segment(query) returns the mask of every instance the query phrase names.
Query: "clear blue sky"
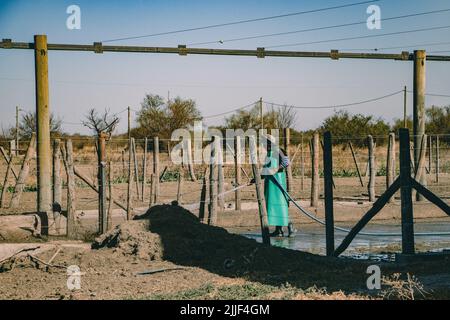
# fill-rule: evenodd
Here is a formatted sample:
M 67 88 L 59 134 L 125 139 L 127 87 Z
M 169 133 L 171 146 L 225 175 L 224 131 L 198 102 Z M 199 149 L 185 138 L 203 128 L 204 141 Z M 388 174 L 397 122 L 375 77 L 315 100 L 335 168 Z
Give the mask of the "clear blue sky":
M 412 62 L 389 61 L 276 58 L 257 59 L 253 57 L 191 56 L 140 54 L 61 52 L 50 51 L 49 56 L 50 100 L 51 110 L 65 122 L 80 122 L 87 110 L 93 107 L 100 109 L 108 108 L 117 113 L 129 105 L 136 110 L 146 93 L 176 96 L 195 99 L 204 117 L 245 105 L 262 97 L 267 101 L 303 106 L 315 106 L 339 104 L 372 98 L 401 90 L 405 84 L 412 89 Z M 89 1 L 0 0 L 0 37 L 21 41 L 32 42 L 34 34 L 47 34 L 49 43 L 89 43 L 115 38 L 154 33 L 314 9 L 362 1 L 360 0 L 333 1 L 241 0 L 214 1 L 210 0 L 184 1 L 156 0 L 140 1 L 136 0 L 124 1 L 105 0 Z M 355 7 L 199 31 L 117 42 L 116 44 L 159 46 L 169 46 L 304 29 L 367 20 L 366 5 Z M 0 50 L 0 124 L 4 129 L 14 123 L 14 109 L 17 104 L 26 110 L 34 110 L 34 63 L 32 50 Z M 252 49 L 290 43 L 384 33 L 439 26 L 450 25 L 450 11 L 432 15 L 382 22 L 382 30 L 369 30 L 363 25 L 220 44 L 205 45 L 211 47 Z M 282 50 L 328 51 L 332 49 L 377 48 L 450 41 L 449 29 L 386 37 L 278 48 Z M 378 3 L 383 18 L 426 11 L 450 8 L 449 0 L 385 0 Z M 382 101 L 347 109 L 351 112 L 376 115 L 390 121 L 402 116 L 402 97 L 399 95 Z M 450 94 L 450 63 L 428 62 L 427 92 Z M 297 128 L 302 130 L 315 127 L 334 110 L 303 110 L 298 113 Z M 67 30 L 66 25 L 66 9 L 71 3 L 81 7 L 81 30 Z M 450 98 L 427 97 L 427 104 L 450 105 Z M 80 125 L 65 124 L 64 129 L 69 132 L 88 132 Z M 433 51 L 450 50 L 450 45 L 416 47 Z M 126 115 L 122 113 L 121 132 L 126 128 Z M 219 118 L 207 123 L 218 124 L 224 119 Z M 385 52 L 401 52 L 401 48 Z M 412 99 L 409 95 L 409 112 Z

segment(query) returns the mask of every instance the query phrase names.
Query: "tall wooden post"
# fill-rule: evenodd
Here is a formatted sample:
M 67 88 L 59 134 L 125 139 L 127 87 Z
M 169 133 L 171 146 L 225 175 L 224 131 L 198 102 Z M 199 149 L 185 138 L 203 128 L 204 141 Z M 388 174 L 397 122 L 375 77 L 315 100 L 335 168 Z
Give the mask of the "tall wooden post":
M 159 137 L 155 136 L 157 137 L 154 137 L 153 160 L 153 166 L 154 180 L 153 178 L 154 186 L 154 199 L 153 203 L 156 204 L 159 202 L 160 188 L 160 183 L 159 185 L 160 179 L 159 170 Z
M 217 214 L 216 210 L 217 206 L 217 196 L 216 169 L 217 157 L 216 157 L 218 146 L 218 138 L 214 136 L 211 145 L 210 171 L 210 180 L 209 178 L 210 186 L 210 196 L 209 211 L 208 224 L 215 225 L 217 220 Z
M 369 180 L 368 187 L 369 201 L 374 203 L 375 199 L 375 179 L 376 175 L 375 160 L 375 154 L 373 138 L 370 134 L 367 139 L 368 141 L 369 164 Z
M 334 239 L 334 222 L 333 199 L 333 172 L 332 149 L 331 132 L 325 132 L 324 135 L 323 161 L 324 167 L 324 178 L 325 208 L 326 237 L 326 250 L 327 256 L 332 256 L 334 251 L 335 246 Z
M 219 211 L 223 210 L 225 206 L 225 200 L 224 195 L 221 194 L 224 192 L 224 175 L 223 162 L 223 158 L 222 141 L 219 139 L 217 154 L 217 158 L 218 182 L 218 205 Z
M 182 170 L 180 170 L 178 171 L 177 188 L 177 199 L 178 204 L 181 204 L 182 198 L 182 181 L 183 179 L 182 172 L 183 174 Z
M 62 194 L 61 175 L 61 163 L 60 140 L 56 138 L 53 142 L 53 174 L 52 172 L 53 180 L 53 186 L 52 201 L 53 205 L 57 204 L 62 205 L 62 199 L 61 192 Z M 61 220 L 60 212 L 53 210 L 53 217 L 55 226 L 55 230 L 58 235 L 60 232 L 60 218 Z M 25 160 L 24 163 L 25 165 Z
M 188 170 L 190 177 L 192 181 L 196 181 L 196 177 L 194 169 L 193 161 L 192 156 L 192 144 L 190 139 L 187 139 L 185 143 L 186 143 L 187 160 Z
M 394 180 L 395 176 L 395 133 L 391 133 L 389 134 L 388 143 L 387 161 L 386 164 L 386 190 L 390 187 Z M 390 198 L 389 202 L 393 202 L 393 197 Z
M 107 231 L 107 216 L 106 191 L 106 143 L 107 133 L 101 132 L 98 137 L 98 186 L 99 190 L 98 195 L 98 202 L 99 214 L 98 218 L 99 228 L 99 233 L 102 234 Z
M 234 158 L 235 164 L 235 181 L 236 187 L 240 185 L 241 183 L 241 165 L 242 161 L 241 146 L 241 137 L 239 136 L 235 136 L 234 144 L 235 154 Z M 236 189 L 235 194 L 235 210 L 239 211 L 240 209 L 241 211 L 241 191 L 240 189 Z
M 108 190 L 109 198 L 106 223 L 107 226 L 107 230 L 110 230 L 112 227 L 112 212 L 114 200 L 113 199 L 114 195 L 113 194 L 113 189 L 112 185 L 113 181 L 113 166 L 112 161 L 109 161 L 108 166 Z
M 206 210 L 205 211 L 207 200 L 207 185 L 208 181 L 207 174 L 208 170 L 207 168 L 204 172 L 204 175 L 202 181 L 202 186 L 200 199 L 199 214 L 199 220 L 204 223 L 208 221 L 205 216 Z
M 135 184 L 137 199 L 140 199 L 140 191 L 139 180 L 138 161 L 137 156 L 136 143 L 134 139 L 133 140 L 132 149 L 133 153 L 133 157 L 134 171 Z
M 284 132 L 284 148 L 286 152 L 286 156 L 290 159 L 290 129 L 285 127 Z M 290 195 L 292 191 L 293 181 L 292 168 L 292 164 L 287 167 L 287 191 Z
M 147 178 L 147 154 L 148 144 L 148 140 L 149 139 L 145 138 L 144 143 L 143 165 L 142 182 L 141 201 L 144 201 L 145 199 L 146 190 Z
M 431 176 L 432 172 L 432 167 L 433 159 L 432 155 L 433 151 L 432 144 L 432 135 L 428 136 L 428 170 L 429 170 L 428 172 Z
M 403 127 L 406 128 L 407 128 L 407 86 L 404 86 L 403 95 L 403 106 L 404 108 L 403 113 L 404 117 L 403 122 Z
M 409 130 L 407 129 L 399 129 L 400 147 L 400 172 L 401 194 L 401 208 L 402 230 L 402 250 L 403 254 L 414 254 L 415 251 L 414 246 L 414 233 L 413 210 L 412 198 L 411 175 L 411 168 Z
M 303 192 L 304 188 L 304 175 L 305 171 L 304 154 L 304 147 L 303 134 L 302 132 L 301 139 L 301 189 Z
M 50 131 L 50 114 L 49 99 L 48 64 L 47 35 L 34 35 L 34 42 L 35 64 L 36 111 L 37 139 L 37 183 L 38 187 L 37 198 L 37 208 L 38 212 L 46 212 L 51 210 L 51 199 L 52 195 L 51 188 L 51 173 L 52 169 L 51 158 Z
M 261 174 L 258 165 L 257 153 L 256 136 L 249 136 L 249 148 L 253 174 L 255 181 L 257 199 L 260 219 L 261 229 L 263 244 L 270 245 L 270 238 L 268 224 L 267 210 L 266 210 L 264 194 L 262 187 L 261 178 Z
M 420 170 L 419 165 L 421 150 L 421 145 L 423 136 L 425 133 L 425 103 L 426 81 L 426 51 L 422 50 L 416 50 L 414 53 L 414 66 L 413 109 L 414 157 L 414 163 L 416 170 Z M 426 181 L 426 175 L 420 175 L 420 179 L 418 182 L 425 185 Z M 424 197 L 419 193 L 417 193 L 417 201 L 423 201 Z
M 127 220 L 131 220 L 132 218 L 133 213 L 132 202 L 132 187 L 133 183 L 132 162 L 132 150 L 133 142 L 134 138 L 130 138 L 129 141 L 128 152 L 129 150 L 128 159 L 128 174 L 127 195 Z
M 67 237 L 70 239 L 75 237 L 75 214 L 76 208 L 75 177 L 74 171 L 73 152 L 72 142 L 70 139 L 65 141 L 65 147 L 66 158 L 65 165 L 66 163 L 67 182 L 67 222 L 66 226 L 67 230 Z
M 16 150 L 15 155 L 18 156 L 19 154 L 20 147 L 19 146 L 19 113 L 20 109 L 19 106 L 16 106 L 16 120 L 15 137 L 15 142 Z
M 315 132 L 313 138 L 311 145 L 312 172 L 311 189 L 311 198 L 310 205 L 313 207 L 317 207 L 319 198 L 319 178 L 320 180 L 319 173 L 319 133 Z
M 53 145 L 53 203 L 56 203 L 61 204 L 61 177 L 60 175 L 61 165 L 60 140 L 61 139 L 55 139 Z
M 439 183 L 440 162 L 439 156 L 440 157 L 439 135 L 436 136 L 435 149 L 435 182 L 438 183 Z

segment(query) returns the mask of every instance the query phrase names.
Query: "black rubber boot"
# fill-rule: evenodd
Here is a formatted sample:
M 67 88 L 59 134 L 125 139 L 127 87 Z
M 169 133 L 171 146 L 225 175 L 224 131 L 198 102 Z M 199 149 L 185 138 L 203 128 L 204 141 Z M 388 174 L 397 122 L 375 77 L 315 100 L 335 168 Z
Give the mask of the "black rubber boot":
M 294 226 L 293 223 L 289 223 L 288 226 L 288 237 L 291 237 L 296 231 Z
M 281 226 L 276 226 L 275 231 L 269 235 L 271 236 L 269 237 L 283 237 L 284 235 L 283 231 Z

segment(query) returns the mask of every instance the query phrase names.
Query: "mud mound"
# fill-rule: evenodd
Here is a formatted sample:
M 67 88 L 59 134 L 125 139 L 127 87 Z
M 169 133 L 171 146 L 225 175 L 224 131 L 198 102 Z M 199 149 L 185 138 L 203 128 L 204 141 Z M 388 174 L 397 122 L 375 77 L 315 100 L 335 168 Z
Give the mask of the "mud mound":
M 304 279 L 305 274 L 310 278 L 316 277 L 325 281 L 324 277 L 334 277 L 335 275 L 331 270 L 338 272 L 345 267 L 345 263 L 336 259 L 314 256 L 310 254 L 272 246 L 267 246 L 242 236 L 228 233 L 225 229 L 200 223 L 197 216 L 177 205 L 160 205 L 152 208 L 146 213 L 135 220 L 124 223 L 106 235 L 100 238 L 93 244 L 93 248 L 114 247 L 126 254 L 138 255 L 143 258 L 160 259 L 184 266 L 198 267 L 219 274 L 227 276 L 244 276 L 275 283 L 288 278 L 290 273 L 295 273 L 299 279 Z M 329 267 L 328 272 L 324 274 L 322 270 Z
M 143 259 L 158 260 L 162 260 L 162 250 L 161 239 L 157 234 L 149 232 L 148 228 L 149 224 L 149 220 L 140 220 L 138 221 L 129 221 L 121 224 L 112 230 L 97 238 L 95 240 L 92 245 L 92 249 L 109 248 L 116 248 L 117 250 L 125 255 L 134 255 Z

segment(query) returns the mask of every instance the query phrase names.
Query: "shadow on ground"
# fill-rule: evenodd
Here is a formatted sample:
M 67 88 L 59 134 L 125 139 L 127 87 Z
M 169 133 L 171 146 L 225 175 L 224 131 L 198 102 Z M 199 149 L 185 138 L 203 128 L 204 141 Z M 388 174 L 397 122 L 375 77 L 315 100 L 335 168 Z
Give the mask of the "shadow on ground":
M 353 292 L 365 289 L 367 277 L 366 271 L 368 263 L 363 262 L 318 256 L 307 253 L 276 247 L 269 247 L 250 239 L 237 235 L 228 233 L 225 229 L 202 224 L 194 214 L 177 205 L 160 205 L 152 207 L 147 213 L 135 218 L 139 220 L 148 219 L 150 232 L 158 235 L 161 243 L 163 259 L 184 266 L 198 267 L 223 276 L 232 277 L 242 277 L 248 280 L 275 286 L 289 284 L 298 288 L 304 289 L 314 286 L 325 288 L 329 291 L 343 290 L 345 292 Z

